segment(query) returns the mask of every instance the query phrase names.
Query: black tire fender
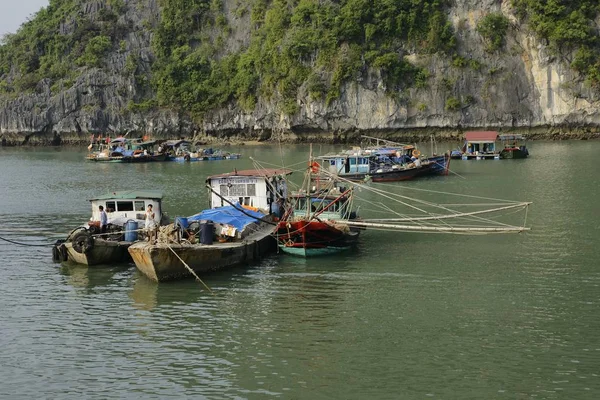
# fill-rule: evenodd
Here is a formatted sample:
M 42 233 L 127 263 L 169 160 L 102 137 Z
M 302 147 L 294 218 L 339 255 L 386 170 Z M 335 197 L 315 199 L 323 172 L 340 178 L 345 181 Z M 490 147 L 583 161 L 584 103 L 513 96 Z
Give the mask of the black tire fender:
M 66 246 L 63 244 L 62 243 L 58 249 L 59 249 L 60 260 L 64 262 L 68 261 L 68 252 Z
M 72 243 L 73 249 L 77 252 L 81 254 L 90 252 L 94 245 L 94 241 L 91 235 L 86 231 L 80 231 L 71 239 Z
M 52 247 L 52 259 L 54 263 L 60 263 L 61 260 L 59 251 L 57 246 L 56 245 Z

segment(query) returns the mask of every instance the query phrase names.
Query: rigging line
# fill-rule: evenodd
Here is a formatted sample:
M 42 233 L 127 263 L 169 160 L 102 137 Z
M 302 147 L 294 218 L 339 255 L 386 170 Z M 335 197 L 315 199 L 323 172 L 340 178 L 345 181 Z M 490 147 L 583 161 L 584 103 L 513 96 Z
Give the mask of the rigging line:
M 279 168 L 281 168 L 281 165 L 271 163 L 264 161 L 259 161 L 252 157 L 249 157 L 249 159 L 261 166 L 263 164 Z M 306 170 L 304 169 L 295 169 L 289 168 L 297 165 L 301 165 L 306 163 L 306 161 L 302 161 L 302 162 L 295 163 L 288 166 L 287 165 L 287 169 L 289 169 L 294 172 L 303 172 Z M 261 167 L 265 170 L 267 168 Z
M 444 207 L 438 205 L 430 202 L 418 199 L 411 198 L 407 196 L 387 192 L 383 190 L 374 188 L 370 188 L 372 191 L 389 199 L 400 203 L 406 206 L 413 208 L 426 214 L 432 215 L 431 213 L 421 209 L 415 206 L 400 200 L 398 198 L 409 200 L 425 205 L 437 208 L 440 208 L 453 213 L 457 213 L 457 211 Z M 392 198 L 396 197 L 396 199 Z
M 393 210 L 388 206 L 382 203 L 374 203 L 376 204 L 380 204 L 380 205 L 382 209 L 386 209 L 390 212 L 404 218 L 409 221 L 414 222 L 414 218 L 412 218 L 408 215 L 404 214 L 404 215 Z M 416 224 L 419 225 L 425 225 L 423 224 Z
M 455 214 L 459 214 L 459 212 L 446 207 L 441 206 L 437 204 L 422 200 L 418 199 L 413 199 L 409 197 L 398 194 L 394 194 L 398 197 L 407 199 L 436 208 L 440 208 L 448 212 Z M 483 221 L 490 222 L 494 222 L 482 217 L 477 217 L 475 218 Z M 371 188 L 377 193 L 381 195 L 383 190 L 379 189 Z M 427 214 L 432 215 L 430 212 L 422 211 Z M 520 203 L 515 206 L 523 205 L 525 203 Z M 398 200 L 395 200 L 403 204 L 406 204 Z M 391 192 L 390 195 L 394 195 Z
M 519 201 L 502 199 L 487 197 L 463 194 L 448 192 L 439 191 L 428 189 L 417 188 L 408 186 L 402 186 L 403 189 L 433 193 L 438 194 L 442 194 L 463 197 L 472 198 L 486 200 L 492 200 L 500 202 L 509 203 L 517 203 Z M 383 186 L 387 185 L 384 183 L 372 182 L 373 185 Z
M 33 247 L 43 247 L 52 246 L 55 244 L 32 244 L 17 242 L 9 239 L 3 238 L 5 237 L 0 237 L 0 241 L 1 240 L 17 245 Z
M 275 167 L 281 167 L 281 165 L 267 162 L 265 161 L 259 161 L 263 164 Z M 306 161 L 302 161 L 300 162 L 294 163 L 287 166 L 286 168 L 291 169 L 291 167 L 299 165 L 305 164 Z M 295 172 L 300 172 L 300 170 L 295 170 Z M 252 161 L 253 160 L 255 159 L 251 157 Z
M 481 210 L 467 213 L 463 213 L 450 215 L 443 215 L 437 216 L 423 217 L 407 218 L 406 221 L 411 221 L 418 220 L 416 221 L 427 220 L 431 220 L 436 219 L 436 220 L 452 218 L 456 218 L 475 215 L 480 214 L 487 213 L 520 207 L 526 207 L 526 204 L 520 204 L 518 205 L 512 205 L 504 207 L 494 209 L 490 210 Z M 380 220 L 378 221 L 399 222 L 405 222 L 401 219 L 372 219 L 375 221 Z

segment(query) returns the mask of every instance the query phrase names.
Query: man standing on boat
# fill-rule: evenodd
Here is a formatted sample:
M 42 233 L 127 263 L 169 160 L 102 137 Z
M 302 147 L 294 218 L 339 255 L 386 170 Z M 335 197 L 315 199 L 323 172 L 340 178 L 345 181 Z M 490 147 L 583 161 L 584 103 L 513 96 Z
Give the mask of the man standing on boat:
M 145 228 L 147 232 L 149 242 L 152 243 L 156 238 L 156 233 L 157 235 L 156 228 L 157 228 L 155 220 L 155 214 L 153 211 L 153 206 L 152 204 L 148 204 L 147 210 L 145 216 Z
M 108 217 L 107 219 L 107 214 L 102 205 L 99 206 L 100 216 L 100 224 L 101 232 L 102 234 L 106 233 L 107 225 Z

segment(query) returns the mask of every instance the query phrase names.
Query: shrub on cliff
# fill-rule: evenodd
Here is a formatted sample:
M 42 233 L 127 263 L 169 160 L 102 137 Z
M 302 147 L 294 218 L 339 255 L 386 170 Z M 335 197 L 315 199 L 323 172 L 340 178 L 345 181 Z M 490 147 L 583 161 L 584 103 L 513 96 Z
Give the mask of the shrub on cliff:
M 477 25 L 477 30 L 486 41 L 486 51 L 492 52 L 501 48 L 504 44 L 506 32 L 509 26 L 509 20 L 501 13 L 489 13 L 480 20 Z

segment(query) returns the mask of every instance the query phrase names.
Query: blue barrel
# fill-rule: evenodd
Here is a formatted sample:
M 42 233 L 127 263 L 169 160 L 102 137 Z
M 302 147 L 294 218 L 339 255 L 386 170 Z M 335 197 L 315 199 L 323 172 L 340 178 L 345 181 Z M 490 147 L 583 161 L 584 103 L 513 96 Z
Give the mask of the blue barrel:
M 213 243 L 214 229 L 214 225 L 212 221 L 201 221 L 200 224 L 200 243 L 206 245 L 212 245 Z
M 175 220 L 176 221 L 175 224 L 176 227 L 180 227 L 184 229 L 186 229 L 189 227 L 189 223 L 187 218 L 183 217 L 176 217 Z
M 130 220 L 126 222 L 125 227 L 125 241 L 130 242 L 132 242 L 137 241 L 138 237 L 138 222 L 133 220 Z

